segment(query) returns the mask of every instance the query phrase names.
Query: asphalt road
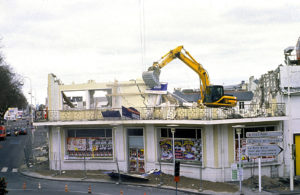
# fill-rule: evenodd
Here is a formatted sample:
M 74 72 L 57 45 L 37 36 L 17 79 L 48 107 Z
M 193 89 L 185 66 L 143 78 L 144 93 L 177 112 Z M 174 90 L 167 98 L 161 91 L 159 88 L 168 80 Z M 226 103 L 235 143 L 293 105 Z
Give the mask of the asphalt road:
M 68 182 L 39 179 L 29 177 L 22 175 L 19 171 L 19 167 L 25 163 L 24 157 L 25 145 L 31 141 L 31 133 L 29 130 L 27 135 L 8 136 L 6 140 L 0 142 L 0 177 L 5 177 L 7 184 L 7 190 L 10 192 L 7 194 L 25 195 L 46 194 L 44 195 L 77 194 L 87 194 L 88 192 L 89 184 L 91 187 L 92 194 L 107 195 L 118 195 L 123 193 L 123 195 L 161 195 L 176 194 L 175 190 L 168 190 L 156 188 L 136 186 L 122 185 L 102 183 L 89 183 L 84 181 L 80 182 Z M 178 192 L 177 195 L 190 194 L 188 193 Z M 68 192 L 65 192 L 66 184 L 68 188 Z M 25 182 L 26 184 L 26 189 L 23 189 Z

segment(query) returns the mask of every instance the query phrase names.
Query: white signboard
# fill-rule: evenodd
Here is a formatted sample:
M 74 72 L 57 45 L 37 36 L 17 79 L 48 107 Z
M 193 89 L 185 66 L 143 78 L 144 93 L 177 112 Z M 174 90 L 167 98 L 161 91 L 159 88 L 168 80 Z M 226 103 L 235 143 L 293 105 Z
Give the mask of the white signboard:
M 265 145 L 263 146 L 247 146 L 246 151 L 247 155 L 250 157 L 268 156 L 277 156 L 283 149 L 277 145 Z
M 233 181 L 239 181 L 240 177 L 242 181 L 243 179 L 243 168 L 239 169 L 238 166 L 238 164 L 234 163 L 231 165 L 231 172 L 232 170 L 231 175 L 232 182 Z
M 246 141 L 247 144 L 258 144 L 273 143 L 278 143 L 283 141 L 283 138 L 247 138 Z
M 246 133 L 246 137 L 273 137 L 282 136 L 282 131 L 267 131 L 265 132 L 248 132 Z
M 238 178 L 238 170 L 236 162 L 235 164 L 234 162 L 231 166 L 231 180 L 234 181 L 239 181 Z

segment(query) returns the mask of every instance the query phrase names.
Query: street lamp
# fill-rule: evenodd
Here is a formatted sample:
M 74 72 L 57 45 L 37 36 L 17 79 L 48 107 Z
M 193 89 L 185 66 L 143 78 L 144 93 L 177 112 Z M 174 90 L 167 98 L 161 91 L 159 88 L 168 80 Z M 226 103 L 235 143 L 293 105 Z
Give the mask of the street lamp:
M 175 135 L 175 131 L 176 131 L 175 127 L 179 126 L 178 125 L 173 124 L 169 125 L 166 126 L 171 127 L 172 139 L 172 149 L 173 153 L 172 151 L 173 160 L 174 174 L 174 178 L 176 174 L 175 173 L 175 163 L 176 159 L 175 152 L 175 137 L 174 139 Z M 176 182 L 176 195 L 177 195 L 177 180 Z
M 238 136 L 238 143 L 239 159 L 239 167 L 238 171 L 239 179 L 239 187 L 240 185 L 239 189 L 241 194 L 242 192 L 242 174 L 241 170 L 242 172 L 241 163 L 241 153 L 240 138 L 242 128 L 246 127 L 244 126 L 246 125 L 237 125 L 232 127 L 235 128 L 236 132 Z
M 175 143 L 174 145 L 175 140 L 174 142 L 175 138 L 174 139 L 175 135 L 175 131 L 176 131 L 175 127 L 179 126 L 178 125 L 173 124 L 169 125 L 166 126 L 171 127 L 172 139 L 172 148 L 173 154 L 172 152 L 173 160 L 173 164 L 175 169 L 175 159 L 176 161 L 175 156 Z
M 30 83 L 30 93 L 29 91 L 31 101 L 30 104 L 30 111 L 31 125 L 33 124 L 33 120 L 32 105 L 32 85 L 31 78 L 30 78 L 26 76 L 23 77 L 29 79 Z

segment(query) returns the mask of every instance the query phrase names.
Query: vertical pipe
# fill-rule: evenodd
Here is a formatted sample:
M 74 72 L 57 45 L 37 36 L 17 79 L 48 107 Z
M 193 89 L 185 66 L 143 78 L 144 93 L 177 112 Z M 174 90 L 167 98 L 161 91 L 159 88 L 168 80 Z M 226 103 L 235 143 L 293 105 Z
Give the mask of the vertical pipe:
M 239 186 L 240 190 L 240 194 L 242 192 L 242 188 L 241 175 L 242 177 L 241 170 L 241 154 L 240 139 L 240 133 L 238 133 L 238 141 L 239 155 L 239 170 L 238 168 L 239 172 L 239 184 L 240 188 Z
M 224 160 L 225 162 L 224 157 L 224 153 L 225 155 L 224 148 L 225 148 L 224 143 L 224 131 L 221 130 L 220 135 L 221 133 L 221 155 L 222 169 L 223 182 L 225 182 L 225 167 L 224 163 L 225 165 Z M 219 126 L 220 128 L 220 125 Z
M 87 178 L 87 174 L 86 165 L 86 154 L 84 154 L 84 167 L 85 177 L 83 178 Z
M 60 131 L 60 127 L 58 127 L 58 131 L 56 132 L 58 132 L 58 136 L 59 148 L 59 173 L 61 176 L 61 142 Z
M 258 169 L 259 179 L 258 177 L 259 181 L 259 191 L 260 193 L 262 189 L 261 186 L 261 157 L 259 157 L 258 160 Z
M 175 168 L 175 147 L 174 140 L 175 128 L 173 128 L 171 129 L 172 135 L 172 143 L 173 157 L 173 164 Z
M 201 158 L 200 165 L 200 184 L 199 191 L 202 192 L 203 191 L 202 180 L 202 160 Z

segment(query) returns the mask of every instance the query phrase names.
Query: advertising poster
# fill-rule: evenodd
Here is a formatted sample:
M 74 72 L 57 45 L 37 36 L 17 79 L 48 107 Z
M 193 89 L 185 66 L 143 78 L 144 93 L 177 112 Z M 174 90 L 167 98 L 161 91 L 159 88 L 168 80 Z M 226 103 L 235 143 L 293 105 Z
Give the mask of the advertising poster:
M 184 142 L 183 140 L 183 146 L 182 148 L 185 161 L 186 160 L 195 160 L 195 152 L 196 150 L 194 146 L 194 142 L 189 140 L 185 140 Z
M 68 146 L 68 150 L 73 151 L 86 151 L 86 139 L 84 138 L 68 138 L 67 142 Z
M 175 158 L 179 160 L 196 161 L 200 161 L 202 160 L 201 149 L 202 151 L 201 140 L 195 140 L 197 139 L 191 140 L 192 139 L 187 140 L 181 139 L 183 140 L 179 139 L 174 141 L 175 154 Z M 168 160 L 173 159 L 172 150 L 172 140 L 170 139 L 164 139 L 160 141 L 161 153 L 161 160 Z
M 68 157 L 71 158 L 77 158 L 88 157 L 88 159 L 96 158 L 105 158 L 109 157 L 109 158 L 113 157 L 112 138 L 105 138 L 95 137 L 93 138 L 69 138 L 67 139 Z
M 164 140 L 160 141 L 161 153 L 161 160 L 168 160 L 172 159 L 173 154 L 172 153 L 172 149 L 171 140 L 165 139 L 167 140 Z

